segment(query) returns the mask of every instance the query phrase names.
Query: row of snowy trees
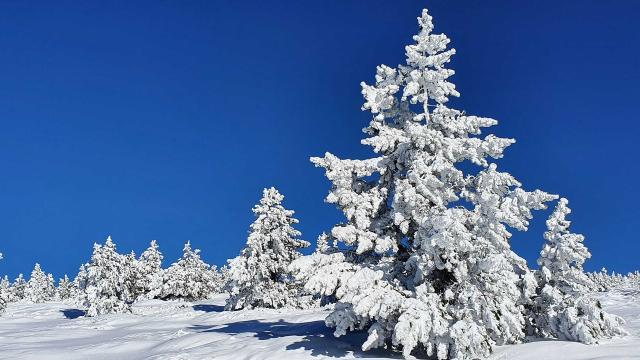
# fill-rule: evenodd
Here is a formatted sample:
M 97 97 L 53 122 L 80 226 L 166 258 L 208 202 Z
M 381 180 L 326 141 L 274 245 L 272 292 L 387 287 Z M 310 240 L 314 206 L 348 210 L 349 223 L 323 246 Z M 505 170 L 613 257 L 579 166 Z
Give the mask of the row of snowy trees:
M 201 259 L 199 250 L 193 250 L 189 242 L 185 244 L 182 257 L 166 269 L 162 268 L 163 256 L 155 239 L 137 259 L 134 253 L 124 254 L 118 253 L 112 238 L 108 237 L 104 244 L 94 244 L 93 252 L 89 262 L 82 265 L 76 278 L 72 281 L 65 275 L 56 290 L 52 274 L 45 274 L 37 263 L 28 283 L 20 274 L 13 284 L 5 277 L 0 286 L 0 299 L 6 302 L 17 301 L 43 302 L 50 300 L 70 300 L 84 306 L 88 316 L 129 311 L 134 301 L 148 299 L 182 299 L 191 301 L 204 299 L 227 290 L 230 296 L 226 307 L 231 310 L 260 307 L 309 307 L 313 302 L 312 297 L 301 293 L 304 285 L 294 279 L 288 268 L 291 262 L 301 256 L 298 250 L 309 246 L 309 242 L 299 239 L 300 232 L 292 227 L 299 221 L 293 217 L 294 212 L 286 209 L 281 204 L 283 197 L 275 188 L 264 189 L 263 197 L 253 210 L 257 218 L 251 226 L 251 230 L 246 247 L 237 258 L 229 261 L 230 268 L 224 267 L 220 270 L 207 264 Z
M 625 275 L 613 272 L 609 273 L 605 267 L 598 272 L 586 273 L 591 282 L 591 290 L 599 292 L 604 292 L 614 290 L 631 291 L 636 292 L 640 291 L 640 271 L 630 272 Z
M 24 300 L 35 303 L 41 303 L 51 300 L 64 299 L 64 294 L 60 294 L 58 289 L 64 287 L 64 281 L 62 278 L 59 283 L 59 288 L 56 288 L 54 281 L 53 275 L 45 273 L 41 268 L 40 264 L 36 263 L 29 280 L 27 282 L 21 273 L 12 284 L 6 274 L 0 281 L 0 300 L 4 306 L 1 307 L 3 310 L 7 303 Z
M 124 255 L 117 252 L 115 244 L 109 236 L 104 245 L 95 244 L 93 253 L 89 262 L 83 265 L 75 281 L 79 294 L 79 298 L 87 310 L 87 315 L 92 316 L 108 313 L 127 312 L 135 301 L 143 299 L 172 299 L 201 300 L 221 291 L 224 285 L 222 273 L 214 266 L 210 266 L 201 260 L 199 250 L 193 250 L 189 242 L 184 245 L 182 257 L 166 269 L 161 268 L 163 257 L 155 240 L 148 247 L 137 260 L 134 253 Z
M 0 298 L 6 302 L 17 301 L 42 302 L 50 300 L 71 300 L 86 307 L 88 316 L 129 311 L 134 301 L 149 299 L 182 299 L 191 301 L 204 299 L 226 290 L 230 295 L 227 302 L 227 309 L 234 310 L 249 308 L 309 307 L 318 302 L 304 292 L 303 284 L 295 280 L 288 268 L 290 263 L 301 256 L 300 249 L 308 247 L 309 243 L 299 238 L 300 232 L 293 227 L 299 221 L 293 217 L 294 212 L 282 206 L 283 196 L 274 188 L 264 189 L 262 200 L 253 209 L 256 219 L 251 226 L 246 247 L 237 258 L 229 260 L 229 267 L 224 267 L 220 270 L 205 263 L 200 257 L 200 251 L 192 249 L 189 241 L 185 244 L 182 257 L 166 269 L 162 268 L 163 256 L 155 239 L 137 259 L 134 253 L 122 254 L 117 252 L 116 245 L 109 236 L 104 244 L 95 244 L 89 263 L 82 265 L 76 278 L 72 281 L 65 275 L 56 290 L 52 274 L 45 274 L 37 263 L 28 283 L 20 274 L 13 284 L 5 277 L 0 286 Z
M 198 250 L 193 250 L 189 242 L 185 244 L 182 257 L 166 269 L 162 268 L 163 256 L 155 240 L 150 245 L 137 259 L 134 253 L 126 254 L 119 254 L 112 239 L 109 236 L 104 244 L 95 244 L 90 261 L 82 265 L 76 278 L 72 281 L 66 276 L 59 280 L 57 289 L 54 284 L 53 276 L 43 272 L 37 263 L 27 282 L 21 273 L 12 284 L 6 276 L 0 282 L 0 298 L 3 305 L 9 302 L 24 301 L 38 303 L 54 300 L 69 300 L 85 307 L 88 316 L 129 311 L 131 304 L 138 300 L 149 299 L 176 299 L 195 300 L 204 299 L 222 290 L 224 283 L 222 272 L 202 261 Z

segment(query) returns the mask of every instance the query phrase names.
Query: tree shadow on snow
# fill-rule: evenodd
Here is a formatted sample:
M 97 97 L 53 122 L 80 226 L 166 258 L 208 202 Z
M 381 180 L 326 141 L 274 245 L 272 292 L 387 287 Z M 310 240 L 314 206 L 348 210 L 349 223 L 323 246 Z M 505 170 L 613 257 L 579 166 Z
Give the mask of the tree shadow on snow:
M 385 350 L 379 350 L 363 352 L 360 347 L 367 337 L 366 331 L 353 332 L 339 338 L 333 337 L 333 330 L 327 327 L 323 320 L 301 323 L 291 323 L 281 320 L 274 322 L 264 322 L 257 320 L 242 321 L 219 326 L 196 325 L 191 327 L 191 330 L 202 332 L 214 332 L 235 335 L 246 333 L 253 333 L 258 340 L 266 340 L 291 336 L 304 337 L 300 340 L 290 344 L 285 348 L 289 350 L 302 349 L 310 351 L 312 356 L 319 356 L 340 358 L 350 354 L 358 358 L 379 357 L 401 358 Z
M 197 311 L 210 312 L 220 312 L 224 311 L 224 307 L 219 305 L 201 304 L 197 304 L 192 306 L 193 310 Z
M 82 310 L 78 309 L 65 309 L 59 311 L 68 319 L 75 319 L 79 317 L 85 316 L 86 312 Z

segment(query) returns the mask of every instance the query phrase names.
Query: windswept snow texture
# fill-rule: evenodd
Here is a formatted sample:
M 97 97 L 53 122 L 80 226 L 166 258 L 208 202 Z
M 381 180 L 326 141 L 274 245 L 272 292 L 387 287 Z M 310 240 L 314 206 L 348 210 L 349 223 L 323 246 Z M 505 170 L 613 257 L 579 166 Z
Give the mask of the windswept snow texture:
M 61 303 L 26 304 L 12 302 L 0 320 L 0 357 L 8 359 L 204 359 L 309 359 L 358 358 L 385 359 L 398 357 L 382 350 L 364 353 L 358 349 L 367 335 L 355 333 L 335 339 L 323 322 L 329 310 L 254 310 L 231 312 L 223 311 L 225 298 L 221 296 L 208 301 L 194 303 L 151 300 L 134 305 L 132 314 L 112 314 L 89 318 L 82 317 L 82 311 Z M 598 346 L 559 341 L 543 341 L 499 347 L 491 359 L 563 359 L 640 359 L 640 292 L 615 291 L 602 296 L 603 304 L 609 312 L 622 316 L 627 322 L 625 328 L 631 334 L 623 338 L 603 341 Z

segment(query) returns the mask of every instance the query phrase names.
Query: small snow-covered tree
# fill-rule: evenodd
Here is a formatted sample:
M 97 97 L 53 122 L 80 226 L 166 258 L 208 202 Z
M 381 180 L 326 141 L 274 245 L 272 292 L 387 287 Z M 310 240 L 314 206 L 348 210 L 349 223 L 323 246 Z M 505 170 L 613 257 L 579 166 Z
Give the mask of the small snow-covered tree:
M 210 289 L 210 294 L 218 294 L 223 292 L 225 288 L 226 284 L 226 275 L 222 271 L 229 271 L 222 268 L 218 269 L 216 265 L 210 265 L 211 278 Z
M 364 130 L 368 137 L 361 142 L 372 147 L 377 156 L 366 160 L 341 159 L 329 153 L 310 161 L 323 168 L 333 185 L 326 202 L 335 204 L 345 213 L 346 221 L 332 228 L 330 236 L 341 245 L 326 254 L 315 254 L 292 265 L 305 278 L 307 290 L 326 296 L 335 296 L 339 302 L 325 321 L 340 336 L 351 330 L 368 329 L 369 336 L 361 348 L 391 347 L 402 351 L 405 356 L 418 355 L 439 358 L 471 359 L 488 356 L 494 346 L 520 342 L 524 339 L 523 286 L 531 287 L 531 277 L 526 262 L 510 249 L 512 230 L 527 231 L 533 210 L 546 209 L 546 203 L 558 197 L 538 190 L 528 191 L 509 173 L 499 171 L 492 159 L 498 159 L 515 140 L 491 135 L 480 137 L 481 129 L 498 124 L 495 119 L 473 116 L 447 106 L 448 98 L 460 96 L 449 79 L 455 72 L 446 67 L 455 51 L 447 48 L 449 40 L 445 34 L 434 34 L 431 17 L 425 9 L 418 19 L 420 29 L 414 43 L 406 47 L 406 65 L 377 67 L 374 85 L 362 83 L 363 109 L 371 112 L 373 118 Z
M 25 297 L 25 291 L 27 284 L 22 273 L 20 273 L 11 286 L 10 291 L 10 301 L 15 302 L 23 300 Z
M 261 307 L 278 308 L 285 306 L 300 307 L 301 286 L 294 282 L 288 268 L 289 264 L 300 256 L 299 249 L 309 246 L 308 242 L 297 238 L 302 234 L 292 226 L 299 222 L 293 216 L 295 212 L 285 209 L 282 205 L 283 197 L 274 187 L 263 190 L 262 200 L 252 209 L 257 219 L 250 226 L 251 231 L 248 238 L 246 247 L 242 250 L 240 256 L 229 261 L 230 295 L 226 304 L 227 309 L 232 310 Z
M 549 284 L 568 294 L 581 294 L 587 292 L 592 286 L 590 280 L 583 270 L 583 264 L 591 255 L 583 243 L 584 235 L 571 233 L 569 229 L 571 222 L 565 218 L 571 211 L 566 198 L 561 198 L 546 224 L 548 229 L 544 235 L 546 242 L 537 261 L 540 268 L 540 276 L 544 284 Z
M 326 253 L 330 251 L 331 249 L 331 244 L 330 246 L 329 241 L 330 237 L 324 232 L 318 237 L 317 241 L 316 248 L 314 253 Z
M 215 283 L 214 274 L 211 270 L 211 267 L 200 258 L 200 249 L 192 250 L 190 242 L 187 242 L 184 247 L 182 257 L 165 271 L 163 278 L 163 284 L 160 297 L 164 299 L 182 299 L 190 301 L 205 299 L 214 291 L 213 284 Z
M 162 266 L 163 255 L 160 251 L 156 240 L 152 240 L 149 247 L 143 252 L 137 262 L 137 276 L 136 291 L 139 295 L 140 298 L 148 299 L 152 299 L 160 295 L 162 288 L 163 271 Z
M 138 281 L 141 277 L 140 270 L 136 256 L 135 252 L 131 251 L 128 255 L 123 255 L 123 262 L 122 267 L 123 271 L 121 275 L 124 282 L 124 287 L 125 291 L 124 298 L 126 298 L 128 302 L 133 303 L 141 294 L 138 288 Z
M 7 275 L 3 275 L 5 276 L 0 281 L 0 290 L 4 291 L 8 294 L 10 291 L 11 283 Z
M 29 280 L 26 286 L 24 295 L 26 300 L 35 303 L 41 303 L 52 299 L 52 288 L 56 289 L 52 283 L 53 279 L 49 277 L 46 273 L 42 271 L 40 264 L 36 263 Z
M 59 299 L 65 301 L 73 298 L 75 293 L 74 284 L 68 277 L 65 273 L 63 278 L 59 279 L 58 284 L 57 293 Z
M 589 344 L 595 342 L 599 339 L 625 334 L 622 328 L 623 320 L 617 316 L 606 313 L 603 309 L 599 301 L 588 295 L 593 286 L 583 270 L 583 264 L 591 255 L 583 243 L 584 236 L 570 232 L 569 228 L 571 223 L 566 217 L 571 211 L 568 205 L 568 200 L 562 198 L 546 223 L 548 230 L 544 235 L 546 242 L 538 260 L 540 266 L 539 275 L 539 288 L 535 303 L 535 311 L 532 315 L 536 322 L 536 329 L 541 336 L 557 338 L 563 340 L 578 341 Z
M 79 280 L 79 284 L 82 295 L 83 304 L 87 308 L 86 312 L 87 316 L 95 316 L 103 314 L 126 312 L 130 310 L 130 304 L 134 301 L 132 300 L 129 286 L 130 278 L 130 261 L 129 256 L 117 253 L 115 244 L 109 235 L 104 245 L 94 244 L 94 248 L 90 262 L 84 265 L 84 271 L 83 278 Z
M 0 314 L 4 313 L 5 310 L 10 297 L 9 292 L 9 283 L 8 278 L 5 274 L 5 276 L 0 284 Z M 1 252 L 0 255 L 0 261 L 3 257 L 2 253 Z
M 46 293 L 50 301 L 58 298 L 57 288 L 56 288 L 54 279 L 53 274 L 49 273 L 48 275 L 47 273 L 47 284 Z
M 11 285 L 7 275 L 5 275 L 0 282 L 0 314 L 4 313 L 5 310 L 7 305 L 10 301 L 11 296 L 10 293 L 10 287 Z
M 82 264 L 79 268 L 78 274 L 76 276 L 73 281 L 72 293 L 71 300 L 79 305 L 85 304 L 84 303 L 85 294 L 84 293 L 87 286 L 87 282 L 88 276 L 86 269 L 88 264 Z
M 224 265 L 220 268 L 219 272 L 220 286 L 220 292 L 228 293 L 230 290 L 230 270 L 228 265 Z

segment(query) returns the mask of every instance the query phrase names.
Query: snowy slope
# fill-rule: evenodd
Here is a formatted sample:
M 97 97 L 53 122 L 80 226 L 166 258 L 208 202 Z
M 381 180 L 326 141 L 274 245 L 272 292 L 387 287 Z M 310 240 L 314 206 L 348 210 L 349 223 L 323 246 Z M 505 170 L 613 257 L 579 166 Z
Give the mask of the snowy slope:
M 206 302 L 195 304 L 175 302 L 150 301 L 135 305 L 133 314 L 107 315 L 94 318 L 83 318 L 80 311 L 62 303 L 32 304 L 11 304 L 0 320 L 0 359 L 203 359 L 260 359 L 391 358 L 389 352 L 359 352 L 359 347 L 366 334 L 356 334 L 336 339 L 324 325 L 325 310 L 294 311 L 288 310 L 259 310 L 232 312 L 223 312 L 224 297 L 219 297 Z M 640 293 L 618 291 L 603 296 L 603 303 L 608 310 L 625 318 L 630 335 L 622 339 L 609 340 L 593 346 L 557 341 L 543 341 L 498 348 L 492 359 L 640 359 Z

